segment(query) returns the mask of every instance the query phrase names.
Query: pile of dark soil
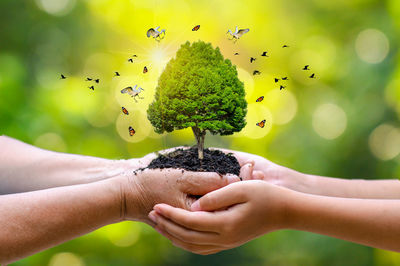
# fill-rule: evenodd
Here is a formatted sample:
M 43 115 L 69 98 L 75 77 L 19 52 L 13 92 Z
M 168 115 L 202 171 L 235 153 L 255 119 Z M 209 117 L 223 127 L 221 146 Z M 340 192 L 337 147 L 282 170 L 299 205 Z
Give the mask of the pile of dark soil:
M 149 164 L 148 168 L 152 169 L 177 168 L 181 168 L 189 171 L 206 172 L 216 172 L 223 175 L 229 173 L 239 176 L 240 170 L 240 166 L 236 158 L 232 155 L 223 153 L 222 151 L 205 149 L 204 152 L 204 159 L 200 161 L 198 158 L 198 154 L 197 147 L 193 147 L 188 149 L 178 149 L 168 154 L 163 155 L 161 154 Z

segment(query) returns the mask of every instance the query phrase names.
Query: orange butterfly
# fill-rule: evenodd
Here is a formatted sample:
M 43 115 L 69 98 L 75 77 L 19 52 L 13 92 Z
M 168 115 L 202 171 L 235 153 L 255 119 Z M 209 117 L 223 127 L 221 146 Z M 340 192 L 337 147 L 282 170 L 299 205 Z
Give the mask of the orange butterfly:
M 257 98 L 256 102 L 260 102 L 263 101 L 264 97 L 265 96 L 260 96 L 262 97 Z
M 265 119 L 260 122 L 255 124 L 258 126 L 262 128 L 266 125 L 265 124 L 266 120 Z
M 198 31 L 200 27 L 200 25 L 196 25 L 192 30 L 193 31 Z
M 143 73 L 147 73 L 148 71 L 147 67 L 145 66 L 143 70 Z
M 129 128 L 129 132 L 130 136 L 132 136 L 136 133 L 134 129 L 130 126 Z
M 128 110 L 124 107 L 122 107 L 122 111 L 125 115 L 129 115 L 129 114 Z

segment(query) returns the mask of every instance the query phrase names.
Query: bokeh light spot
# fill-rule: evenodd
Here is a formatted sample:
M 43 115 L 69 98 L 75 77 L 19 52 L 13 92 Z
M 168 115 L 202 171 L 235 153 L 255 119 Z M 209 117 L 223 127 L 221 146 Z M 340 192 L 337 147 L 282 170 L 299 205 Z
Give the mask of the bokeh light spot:
M 373 130 L 369 138 L 369 146 L 372 153 L 376 158 L 383 160 L 389 160 L 394 158 L 400 154 L 400 129 L 388 124 L 382 124 Z
M 58 253 L 56 254 L 50 259 L 49 266 L 84 266 L 85 264 L 83 260 L 79 257 L 76 254 L 67 252 L 62 252 L 64 253 Z
M 58 134 L 49 132 L 50 133 L 47 133 L 43 134 L 36 138 L 34 145 L 40 148 L 46 149 L 48 150 L 60 152 L 66 152 L 67 150 L 67 146 L 62 138 Z
M 76 0 L 36 0 L 36 2 L 39 8 L 52 15 L 61 16 L 68 14 L 73 8 L 75 6 Z
M 257 139 L 262 138 L 268 134 L 272 127 L 273 121 L 273 117 L 271 111 L 266 107 L 257 103 L 253 103 L 248 105 L 248 110 L 247 114 L 246 119 L 247 124 L 243 130 L 236 135 L 239 137 L 245 137 L 253 139 Z M 266 120 L 264 128 L 261 128 L 255 124 L 265 119 Z
M 116 246 L 121 247 L 128 247 L 136 243 L 140 237 L 141 229 L 139 225 L 140 224 L 129 222 L 123 222 L 118 224 L 107 226 L 99 230 L 99 233 L 104 234 L 110 241 L 112 243 Z
M 323 138 L 330 140 L 334 139 L 340 136 L 345 130 L 347 126 L 347 118 L 346 114 L 343 109 L 336 105 L 331 103 L 326 103 L 317 107 L 313 115 L 312 121 L 312 125 L 316 133 Z
M 297 102 L 296 98 L 293 93 L 287 90 L 286 91 L 274 90 L 270 90 L 265 96 L 264 100 L 266 103 L 272 114 L 274 124 L 281 125 L 285 124 L 289 122 L 293 119 L 297 112 Z
M 359 33 L 356 39 L 355 46 L 356 52 L 360 59 L 368 63 L 374 64 L 382 62 L 386 57 L 389 51 L 389 42 L 385 34 L 378 30 L 374 29 L 366 29 Z

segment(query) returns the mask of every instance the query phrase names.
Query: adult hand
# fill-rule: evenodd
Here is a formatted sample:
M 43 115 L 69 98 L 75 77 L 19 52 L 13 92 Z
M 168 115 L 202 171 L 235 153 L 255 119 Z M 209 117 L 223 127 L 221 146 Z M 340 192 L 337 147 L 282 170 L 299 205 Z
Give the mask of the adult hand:
M 155 229 L 171 240 L 174 245 L 195 253 L 205 255 L 236 247 L 241 245 L 256 237 L 275 230 L 286 228 L 287 224 L 286 207 L 290 201 L 290 196 L 293 191 L 258 180 L 251 180 L 232 184 L 207 194 L 194 203 L 191 208 L 192 212 L 164 204 L 157 204 L 149 215 L 156 224 Z
M 239 181 L 239 177 L 232 175 L 221 176 L 217 173 L 205 172 L 191 172 L 180 169 L 146 169 L 146 170 L 134 172 L 128 172 L 118 178 L 118 182 L 120 187 L 121 211 L 121 218 L 124 220 L 135 220 L 145 222 L 152 225 L 151 221 L 147 218 L 154 205 L 161 203 L 166 203 L 173 206 L 186 209 L 190 209 L 191 204 L 195 201 L 197 196 L 201 196 L 211 191 L 218 189 L 231 183 Z

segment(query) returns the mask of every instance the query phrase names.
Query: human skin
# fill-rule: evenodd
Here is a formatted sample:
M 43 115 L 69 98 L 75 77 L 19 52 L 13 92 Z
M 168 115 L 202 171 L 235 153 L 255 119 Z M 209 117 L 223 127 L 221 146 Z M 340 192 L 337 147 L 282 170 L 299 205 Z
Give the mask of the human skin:
M 377 199 L 400 199 L 400 182 L 398 179 L 384 180 L 347 179 L 336 178 L 305 174 L 299 172 L 276 164 L 260 156 L 238 151 L 223 149 L 219 149 L 227 153 L 232 153 L 238 160 L 241 167 L 247 162 L 254 162 L 254 170 L 264 174 L 250 177 L 250 179 L 261 179 L 270 183 L 303 193 L 326 196 L 352 198 Z
M 189 209 L 195 198 L 233 182 L 239 181 L 239 177 L 231 175 L 221 176 L 215 173 L 185 171 L 178 169 L 134 171 L 143 166 L 156 155 L 152 154 L 139 159 L 113 161 L 91 157 L 58 153 L 45 151 L 5 137 L 0 137 L 0 186 L 4 195 L 0 195 L 0 265 L 9 263 L 90 232 L 106 225 L 127 220 L 141 221 L 155 226 L 147 216 L 155 204 L 163 203 L 182 208 Z
M 359 199 L 322 196 L 303 193 L 277 186 L 261 180 L 249 180 L 229 185 L 225 187 L 207 194 L 194 203 L 189 211 L 163 204 L 156 205 L 149 216 L 156 224 L 155 229 L 168 238 L 177 246 L 192 252 L 205 255 L 214 253 L 239 246 L 255 238 L 273 231 L 285 229 L 299 230 L 321 234 L 369 246 L 384 249 L 400 252 L 400 200 L 376 199 Z
M 242 175 L 246 181 L 231 185 L 203 196 L 197 203 L 192 206 L 191 212 L 172 207 L 165 204 L 156 205 L 149 216 L 156 224 L 155 229 L 167 237 L 176 245 L 190 251 L 200 254 L 210 254 L 238 246 L 256 237 L 276 230 L 287 229 L 300 230 L 322 234 L 374 247 L 396 251 L 400 251 L 400 229 L 399 225 L 400 217 L 400 188 L 398 180 L 381 180 L 377 181 L 357 180 L 345 180 L 341 179 L 308 175 L 277 165 L 261 157 L 241 152 L 225 150 L 234 154 L 241 165 L 251 161 L 254 165 L 254 170 L 250 169 L 248 173 L 262 172 L 256 177 L 250 174 Z

